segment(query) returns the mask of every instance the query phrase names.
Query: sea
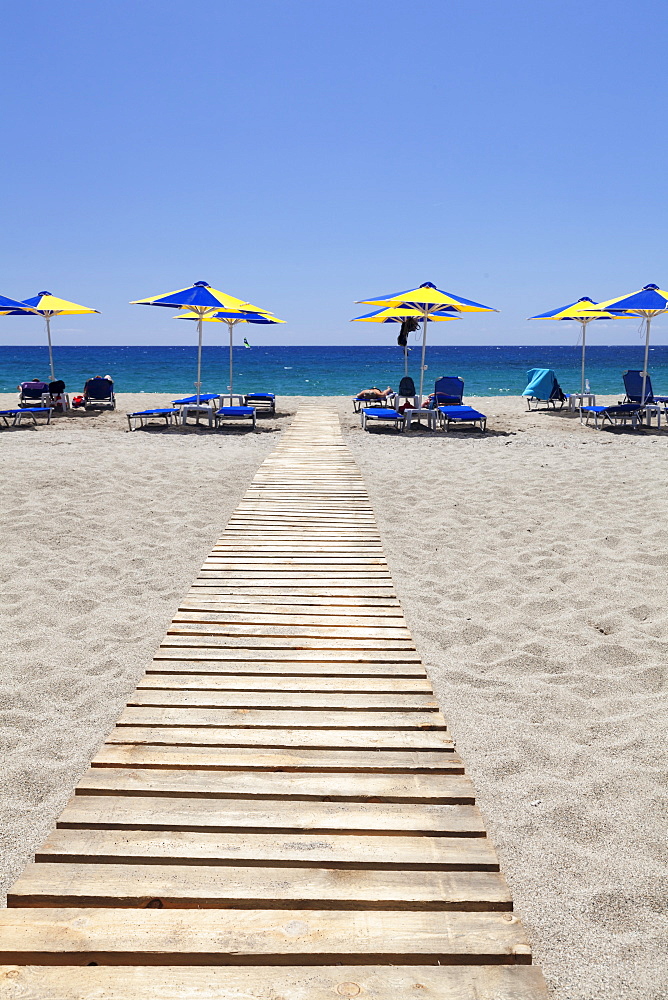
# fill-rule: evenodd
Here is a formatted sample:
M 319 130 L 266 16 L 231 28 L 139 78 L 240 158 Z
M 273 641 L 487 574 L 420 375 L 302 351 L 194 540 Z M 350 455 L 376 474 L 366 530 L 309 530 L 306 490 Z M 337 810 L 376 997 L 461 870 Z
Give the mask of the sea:
M 234 390 L 238 392 L 273 392 L 279 395 L 350 395 L 370 386 L 397 388 L 404 371 L 403 351 L 396 346 L 263 346 L 234 348 Z M 427 347 L 425 389 L 432 390 L 435 379 L 445 374 L 463 377 L 466 396 L 519 395 L 527 384 L 527 371 L 533 367 L 553 368 L 564 391 L 575 391 L 580 389 L 580 347 L 568 346 L 456 346 L 436 345 Z M 64 380 L 69 392 L 81 391 L 87 378 L 96 375 L 111 375 L 117 392 L 159 392 L 179 394 L 193 393 L 196 376 L 196 347 L 186 346 L 54 346 L 56 376 Z M 610 394 L 623 392 L 622 373 L 628 369 L 642 369 L 644 345 L 590 346 L 587 350 L 587 374 L 593 393 Z M 47 348 L 40 346 L 0 346 L 0 392 L 14 391 L 19 382 L 35 378 L 50 381 Z M 225 392 L 229 387 L 228 347 L 203 346 L 202 392 Z M 655 393 L 668 393 L 668 344 L 650 347 L 650 370 Z M 414 347 L 409 353 L 408 374 L 419 384 L 420 349 Z

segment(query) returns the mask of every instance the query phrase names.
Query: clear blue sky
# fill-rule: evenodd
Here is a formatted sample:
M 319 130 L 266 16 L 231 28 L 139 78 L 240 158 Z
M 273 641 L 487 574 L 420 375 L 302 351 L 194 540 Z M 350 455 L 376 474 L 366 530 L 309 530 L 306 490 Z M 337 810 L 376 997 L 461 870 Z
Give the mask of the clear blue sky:
M 432 280 L 437 286 L 497 307 L 500 315 L 468 318 L 430 333 L 436 343 L 573 343 L 572 324 L 525 323 L 526 317 L 585 295 L 600 299 L 632 291 L 650 281 L 668 286 L 666 251 L 666 7 L 658 3 L 567 0 L 226 0 L 61 0 L 56 4 L 25 0 L 4 7 L 2 75 L 3 111 L 1 292 L 21 299 L 44 289 L 100 309 L 103 315 L 54 321 L 57 343 L 190 343 L 193 330 L 167 310 L 130 306 L 128 300 L 172 290 L 202 278 L 289 321 L 276 332 L 254 328 L 253 343 L 393 343 L 396 328 L 347 323 L 364 310 L 354 300 Z M 0 317 L 0 343 L 43 343 L 41 320 Z M 591 343 L 638 342 L 634 320 L 592 329 Z M 668 320 L 656 322 L 656 342 L 668 343 Z

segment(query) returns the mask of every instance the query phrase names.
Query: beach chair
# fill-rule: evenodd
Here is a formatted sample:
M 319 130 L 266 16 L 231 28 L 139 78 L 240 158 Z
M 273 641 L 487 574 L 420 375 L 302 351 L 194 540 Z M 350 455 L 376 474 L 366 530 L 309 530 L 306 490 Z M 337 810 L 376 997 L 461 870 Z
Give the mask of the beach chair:
M 459 377 L 449 377 L 445 376 L 440 378 L 435 382 L 434 393 L 430 401 L 429 408 L 456 406 L 462 405 L 464 386 L 464 380 Z
M 84 386 L 83 392 L 84 402 L 84 408 L 101 408 L 108 407 L 113 410 L 116 404 L 115 399 L 114 384 L 111 379 L 97 376 L 87 380 Z
M 34 406 L 38 400 L 41 404 L 43 396 L 49 396 L 49 388 L 48 384 L 36 379 L 19 384 L 19 393 L 18 402 L 20 407 L 26 406 L 29 407 Z
M 11 426 L 20 426 L 25 415 L 32 419 L 33 424 L 37 424 L 36 414 L 46 415 L 46 423 L 49 424 L 52 416 L 53 408 L 49 407 L 20 407 L 22 408 L 9 409 L 0 411 L 0 418 L 6 427 Z
M 392 393 L 385 397 L 380 398 L 376 396 L 368 396 L 363 393 L 353 399 L 354 412 L 359 413 L 366 403 L 369 407 L 372 403 L 374 407 L 389 407 L 393 408 L 396 404 L 398 398 L 396 393 Z
M 252 428 L 256 428 L 256 411 L 254 407 L 248 406 L 223 406 L 216 411 L 214 415 L 216 429 L 219 428 L 226 420 L 244 420 L 248 419 L 252 420 Z
M 69 396 L 66 392 L 66 387 L 64 381 L 60 380 L 56 380 L 49 383 L 48 390 L 49 391 L 50 403 L 55 409 L 59 409 L 64 412 L 70 409 L 70 403 Z
M 600 405 L 580 407 L 580 422 L 583 423 L 583 415 L 585 415 L 585 425 L 589 424 L 589 419 L 593 416 L 596 429 L 602 430 L 606 422 L 613 426 L 618 422 L 625 424 L 630 419 L 633 429 L 637 427 L 641 420 L 643 408 L 640 403 L 623 403 L 609 406 Z
M 527 372 L 528 383 L 522 394 L 527 400 L 528 409 L 531 410 L 534 402 L 533 409 L 537 409 L 543 404 L 548 408 L 556 409 L 557 405 L 562 408 L 567 399 L 560 386 L 553 370 L 536 368 Z
M 275 415 L 276 409 L 275 394 L 271 393 L 250 393 L 244 395 L 244 406 L 252 405 L 257 410 L 263 410 L 268 411 L 270 415 Z
M 417 391 L 412 377 L 408 376 L 404 376 L 401 380 L 396 398 L 396 405 L 399 410 L 399 405 L 403 399 L 402 408 L 412 407 L 417 409 Z
M 440 406 L 437 408 L 439 424 L 446 432 L 451 424 L 458 424 L 471 423 L 474 427 L 479 424 L 481 432 L 485 433 L 487 416 L 468 405 L 455 405 L 451 406 Z
M 361 410 L 361 421 L 362 429 L 367 430 L 369 420 L 378 420 L 382 422 L 393 423 L 396 430 L 403 431 L 405 426 L 406 419 L 403 414 L 394 409 L 384 406 L 368 407 Z
M 624 403 L 641 403 L 643 372 L 639 370 L 628 370 L 623 375 L 623 379 L 626 393 Z M 668 396 L 655 396 L 653 392 L 651 377 L 647 374 L 645 380 L 645 396 L 644 403 L 652 405 L 664 405 L 664 410 L 668 402 Z
M 139 427 L 143 428 L 147 424 L 156 421 L 165 420 L 165 427 L 175 423 L 176 419 L 180 412 L 178 408 L 160 408 L 156 409 L 150 409 L 143 411 L 138 411 L 127 414 L 128 422 L 130 431 L 136 431 Z

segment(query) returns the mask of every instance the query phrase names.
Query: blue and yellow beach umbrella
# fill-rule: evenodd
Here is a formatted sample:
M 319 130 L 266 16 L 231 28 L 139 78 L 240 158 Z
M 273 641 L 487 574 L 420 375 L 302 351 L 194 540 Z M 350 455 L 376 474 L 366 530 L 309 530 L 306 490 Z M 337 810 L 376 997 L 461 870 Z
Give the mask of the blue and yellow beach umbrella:
M 20 303 L 20 308 L 10 310 L 4 314 L 11 315 L 39 314 L 45 319 L 52 381 L 56 378 L 55 374 L 50 325 L 51 320 L 54 316 L 65 315 L 78 315 L 98 313 L 96 309 L 86 307 L 53 295 L 47 291 L 41 291 L 35 296 Z
M 229 332 L 229 394 L 233 394 L 233 337 L 234 327 L 239 323 L 262 324 L 282 324 L 286 322 L 268 313 L 250 312 L 236 310 L 221 310 L 212 315 L 203 317 L 203 322 L 215 322 L 227 324 Z M 189 311 L 177 319 L 195 320 L 200 319 L 196 313 Z
M 641 289 L 630 294 L 607 300 L 598 304 L 597 309 L 602 309 L 619 316 L 637 316 L 645 321 L 645 347 L 641 399 L 645 401 L 646 382 L 648 373 L 648 361 L 651 321 L 655 316 L 668 312 L 668 292 L 662 290 L 655 284 L 648 284 Z
M 383 296 L 361 300 L 360 303 L 401 309 L 412 308 L 419 310 L 423 323 L 423 331 L 421 361 L 419 394 L 422 398 L 424 380 L 427 326 L 430 316 L 444 313 L 483 312 L 497 312 L 493 308 L 438 289 L 432 282 L 426 282 L 418 287 Z
M 403 324 L 405 320 L 410 319 L 422 320 L 424 316 L 423 312 L 415 308 L 405 308 L 388 307 L 355 318 L 350 322 L 395 323 Z M 435 312 L 428 316 L 428 322 L 441 321 L 450 321 L 459 318 L 451 313 Z M 408 360 L 407 347 L 404 345 L 404 375 L 408 375 Z
M 614 314 L 605 311 L 589 297 L 583 297 L 573 303 L 529 318 L 531 320 L 578 321 L 581 325 L 582 350 L 581 355 L 581 392 L 585 393 L 585 372 L 586 338 L 587 325 L 594 320 L 607 320 L 620 318 Z M 592 312 L 592 308 L 596 308 L 596 313 Z
M 224 310 L 235 310 L 268 316 L 272 314 L 245 301 L 213 288 L 206 281 L 198 281 L 191 286 L 168 293 L 139 300 L 135 300 L 130 304 L 140 304 L 187 310 L 193 313 L 198 322 L 197 394 L 198 403 L 201 391 L 202 326 L 205 319 L 213 317 L 215 313 Z

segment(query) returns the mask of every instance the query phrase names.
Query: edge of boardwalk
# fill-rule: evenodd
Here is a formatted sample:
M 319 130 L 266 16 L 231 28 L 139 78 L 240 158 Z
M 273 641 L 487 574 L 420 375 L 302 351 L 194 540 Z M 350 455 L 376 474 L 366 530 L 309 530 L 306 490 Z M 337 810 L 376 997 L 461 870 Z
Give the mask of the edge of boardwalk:
M 0 996 L 17 1000 L 177 999 L 321 1000 L 338 996 L 407 998 L 416 995 L 456 1000 L 543 1000 L 547 995 L 476 805 L 474 789 L 456 752 L 398 602 L 363 479 L 342 438 L 336 412 L 310 404 L 301 408 L 274 452 L 266 459 L 178 609 L 152 662 L 40 851 L 9 892 L 7 909 L 0 916 Z

